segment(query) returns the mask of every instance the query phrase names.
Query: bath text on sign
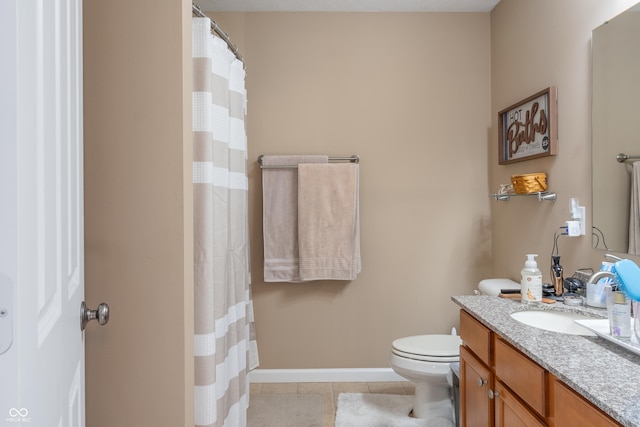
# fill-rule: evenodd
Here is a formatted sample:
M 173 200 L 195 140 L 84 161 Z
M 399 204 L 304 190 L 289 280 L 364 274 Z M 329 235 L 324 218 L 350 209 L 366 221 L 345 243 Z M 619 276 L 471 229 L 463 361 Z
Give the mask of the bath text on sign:
M 510 110 L 508 119 L 510 124 L 507 129 L 506 136 L 511 156 L 518 151 L 519 147 L 524 143 L 528 144 L 535 141 L 536 134 L 546 135 L 547 131 L 548 121 L 546 113 L 544 109 L 540 109 L 538 102 L 534 102 L 530 111 L 526 111 L 524 115 L 524 122 L 522 115 L 522 109 Z M 535 116 L 538 115 L 537 122 Z

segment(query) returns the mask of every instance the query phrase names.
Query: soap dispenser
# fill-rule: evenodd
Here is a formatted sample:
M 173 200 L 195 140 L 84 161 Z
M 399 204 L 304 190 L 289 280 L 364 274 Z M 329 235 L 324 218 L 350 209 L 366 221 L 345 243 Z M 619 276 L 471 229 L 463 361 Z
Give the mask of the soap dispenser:
M 537 265 L 535 258 L 538 254 L 527 254 L 527 260 L 524 267 L 521 271 L 521 299 L 522 303 L 535 304 L 542 302 L 542 274 Z
M 563 268 L 560 264 L 560 256 L 552 256 L 552 268 L 551 266 L 552 283 L 554 287 L 556 297 L 557 296 L 561 296 L 563 293 L 563 280 L 564 282 L 563 273 Z

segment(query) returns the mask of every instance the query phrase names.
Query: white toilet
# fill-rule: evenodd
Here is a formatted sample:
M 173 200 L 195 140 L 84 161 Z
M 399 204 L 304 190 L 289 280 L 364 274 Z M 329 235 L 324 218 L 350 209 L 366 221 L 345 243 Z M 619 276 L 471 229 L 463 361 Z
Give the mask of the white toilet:
M 450 363 L 459 361 L 460 336 L 455 335 L 420 335 L 396 339 L 393 343 L 390 364 L 395 372 L 415 384 L 415 391 L 413 409 L 413 417 L 432 420 L 432 425 L 453 426 L 455 422 L 451 391 L 451 374 Z
M 455 426 L 455 419 L 451 393 L 452 385 L 450 363 L 459 362 L 459 349 L 461 342 L 459 335 L 451 335 L 423 335 L 400 338 L 393 341 L 390 365 L 396 373 L 414 383 L 416 387 L 413 408 L 413 416 L 417 418 L 428 419 L 433 426 Z M 509 289 L 516 290 L 520 289 L 520 284 L 509 279 L 498 278 L 482 280 L 479 284 L 477 294 L 498 296 L 502 289 Z

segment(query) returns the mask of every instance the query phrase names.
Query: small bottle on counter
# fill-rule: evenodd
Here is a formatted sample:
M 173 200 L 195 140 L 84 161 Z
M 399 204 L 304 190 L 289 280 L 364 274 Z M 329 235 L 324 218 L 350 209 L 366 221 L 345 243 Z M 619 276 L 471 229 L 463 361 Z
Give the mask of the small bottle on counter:
M 536 304 L 541 303 L 542 299 L 542 274 L 537 265 L 535 258 L 538 254 L 527 254 L 527 260 L 524 267 L 521 271 L 521 300 L 523 303 Z
M 621 337 L 631 337 L 631 307 L 630 300 L 626 298 L 623 292 L 615 291 L 613 304 L 611 310 L 609 322 L 610 324 L 610 332 L 612 336 Z

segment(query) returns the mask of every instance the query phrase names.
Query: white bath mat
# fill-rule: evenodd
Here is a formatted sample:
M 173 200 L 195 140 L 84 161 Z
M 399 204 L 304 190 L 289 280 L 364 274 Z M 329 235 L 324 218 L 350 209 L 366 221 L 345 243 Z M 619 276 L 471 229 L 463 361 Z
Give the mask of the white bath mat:
M 443 418 L 428 420 L 412 418 L 408 415 L 412 408 L 413 396 L 407 395 L 372 394 L 354 393 L 340 393 L 338 400 L 338 406 L 335 423 L 335 427 L 453 427 L 454 423 L 450 420 Z

